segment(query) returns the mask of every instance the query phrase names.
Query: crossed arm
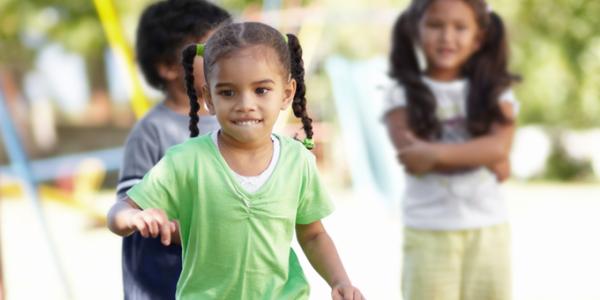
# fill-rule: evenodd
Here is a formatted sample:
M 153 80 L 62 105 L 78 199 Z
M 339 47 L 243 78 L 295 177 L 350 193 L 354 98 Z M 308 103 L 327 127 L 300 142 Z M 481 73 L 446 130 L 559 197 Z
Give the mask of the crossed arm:
M 490 132 L 483 136 L 475 138 L 463 143 L 451 144 L 425 141 L 415 137 L 408 126 L 405 108 L 399 108 L 386 115 L 385 122 L 392 142 L 398 152 L 398 158 L 405 166 L 408 172 L 415 174 L 421 174 L 438 171 L 447 171 L 484 166 L 493 171 L 501 182 L 510 175 L 509 155 L 515 128 L 514 121 L 506 124 L 494 123 Z M 514 120 L 514 114 L 512 104 L 507 102 L 501 102 L 501 109 L 504 115 L 510 120 Z

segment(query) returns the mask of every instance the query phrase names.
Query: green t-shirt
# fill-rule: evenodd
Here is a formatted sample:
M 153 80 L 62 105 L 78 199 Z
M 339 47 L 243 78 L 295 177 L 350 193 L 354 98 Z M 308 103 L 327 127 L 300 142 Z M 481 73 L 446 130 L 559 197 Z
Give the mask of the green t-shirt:
M 248 193 L 240 186 L 209 135 L 203 135 L 169 149 L 163 158 L 143 179 L 128 192 L 129 197 L 142 208 L 163 208 L 170 219 L 179 219 L 182 244 L 183 269 L 177 286 L 177 299 L 308 299 L 309 287 L 297 258 L 290 246 L 294 234 L 295 224 L 308 224 L 323 218 L 333 212 L 333 206 L 318 175 L 314 156 L 298 142 L 287 137 L 277 136 L 281 146 L 280 156 L 272 175 L 256 193 Z

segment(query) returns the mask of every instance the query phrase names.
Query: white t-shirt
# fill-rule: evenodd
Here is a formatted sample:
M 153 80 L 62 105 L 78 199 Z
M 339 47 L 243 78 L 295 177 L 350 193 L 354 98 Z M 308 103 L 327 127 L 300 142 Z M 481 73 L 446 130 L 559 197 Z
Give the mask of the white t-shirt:
M 259 188 L 263 186 L 265 182 L 269 179 L 274 170 L 279 158 L 280 148 L 280 143 L 278 138 L 271 134 L 271 138 L 273 142 L 273 155 L 271 160 L 267 169 L 260 174 L 256 176 L 244 176 L 239 174 L 232 170 L 231 170 L 234 176 L 242 188 L 246 191 L 250 193 L 256 192 Z M 211 133 L 211 138 L 214 143 L 219 150 L 218 141 L 218 130 Z
M 445 230 L 456 230 L 483 227 L 507 222 L 507 210 L 500 184 L 493 173 L 485 167 L 479 167 L 450 173 L 429 173 L 418 177 L 407 173 L 406 180 L 406 187 L 403 204 L 403 213 L 405 226 L 420 229 Z M 441 124 L 442 132 L 440 142 L 449 143 L 459 143 L 469 140 L 471 136 L 467 129 L 466 122 L 467 111 L 466 106 L 469 85 L 467 79 L 461 79 L 448 82 L 435 81 L 427 77 L 423 77 L 424 82 L 431 90 L 437 102 L 436 115 Z M 385 95 L 385 113 L 397 107 L 403 107 L 407 104 L 404 88 L 397 84 L 393 84 Z M 515 115 L 518 111 L 519 104 L 510 88 L 500 96 L 500 101 L 505 101 L 513 104 Z

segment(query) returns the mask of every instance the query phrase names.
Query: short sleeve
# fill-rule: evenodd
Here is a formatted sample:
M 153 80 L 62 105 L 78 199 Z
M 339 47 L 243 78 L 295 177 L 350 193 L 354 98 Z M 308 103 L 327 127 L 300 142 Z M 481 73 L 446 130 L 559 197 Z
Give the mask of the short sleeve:
M 306 181 L 301 194 L 301 197 L 297 211 L 296 222 L 298 224 L 309 224 L 324 218 L 334 211 L 334 206 L 319 176 L 315 158 L 314 156 L 310 155 L 308 159 L 307 173 L 305 176 Z
M 120 168 L 119 181 L 117 187 L 117 199 L 123 199 L 130 188 L 142 180 L 143 177 L 158 161 L 159 156 L 157 143 L 151 143 L 149 139 L 144 137 L 142 132 L 134 130 L 131 135 L 127 140 L 124 149 L 124 155 L 121 170 Z
M 171 157 L 167 154 L 143 177 L 142 181 L 133 186 L 126 194 L 139 206 L 143 209 L 154 208 L 160 208 L 164 210 L 170 219 L 178 219 L 178 213 L 179 209 L 177 191 L 181 189 L 182 180 L 179 180 L 175 171 L 176 167 L 173 162 Z
M 499 100 L 501 102 L 506 102 L 511 103 L 513 107 L 514 115 L 517 116 L 519 112 L 520 108 L 520 104 L 515 95 L 512 89 L 511 90 L 510 88 L 506 90 L 500 95 Z
M 395 82 L 394 84 L 390 85 L 384 94 L 384 114 L 388 113 L 391 110 L 400 107 L 405 107 L 407 104 L 405 92 L 404 88 Z

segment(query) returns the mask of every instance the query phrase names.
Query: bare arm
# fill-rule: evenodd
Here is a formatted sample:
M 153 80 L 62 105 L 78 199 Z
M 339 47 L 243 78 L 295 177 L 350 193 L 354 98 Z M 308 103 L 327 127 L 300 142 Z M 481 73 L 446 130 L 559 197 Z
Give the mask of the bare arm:
M 363 299 L 359 290 L 353 287 L 340 259 L 337 251 L 333 242 L 320 221 L 305 225 L 299 224 L 296 225 L 297 239 L 310 263 L 322 277 L 332 288 L 332 295 L 333 299 Z
M 514 124 L 494 124 L 491 132 L 487 135 L 459 144 L 449 144 L 424 141 L 414 137 L 414 135 L 408 127 L 405 108 L 399 108 L 387 114 L 385 120 L 391 140 L 399 154 L 399 159 L 411 172 L 420 173 L 431 171 L 446 171 L 473 167 L 486 166 L 492 170 L 499 178 L 506 178 L 508 159 L 514 131 Z M 509 119 L 513 119 L 512 103 L 501 103 L 501 108 L 503 112 Z
M 473 139 L 461 144 L 449 144 L 437 143 L 433 145 L 437 154 L 437 159 L 436 166 L 443 167 L 466 167 L 489 166 L 508 160 L 509 156 L 515 129 L 514 121 L 506 124 L 501 124 L 497 123 L 493 124 L 492 129 L 489 134 Z M 511 103 L 503 102 L 500 106 L 503 113 L 509 120 L 513 120 L 513 109 Z
M 176 230 L 177 226 L 175 222 L 169 221 L 164 211 L 160 209 L 154 208 L 143 210 L 128 197 L 127 198 L 116 202 L 111 208 L 107 216 L 109 229 L 114 233 L 121 236 L 127 236 L 138 230 L 143 237 L 156 237 L 160 235 L 163 244 L 168 245 L 171 243 L 171 236 Z
M 127 236 L 133 233 L 136 229 L 131 226 L 130 221 L 134 215 L 142 211 L 128 196 L 124 200 L 119 200 L 113 205 L 109 211 L 107 216 L 108 220 L 108 228 L 114 233 L 121 236 Z
M 394 147 L 397 151 L 409 145 L 409 141 L 405 138 L 409 134 L 415 135 L 414 134 L 408 125 L 406 109 L 402 107 L 398 107 L 385 115 L 384 122 L 386 126 L 388 133 L 390 139 Z

